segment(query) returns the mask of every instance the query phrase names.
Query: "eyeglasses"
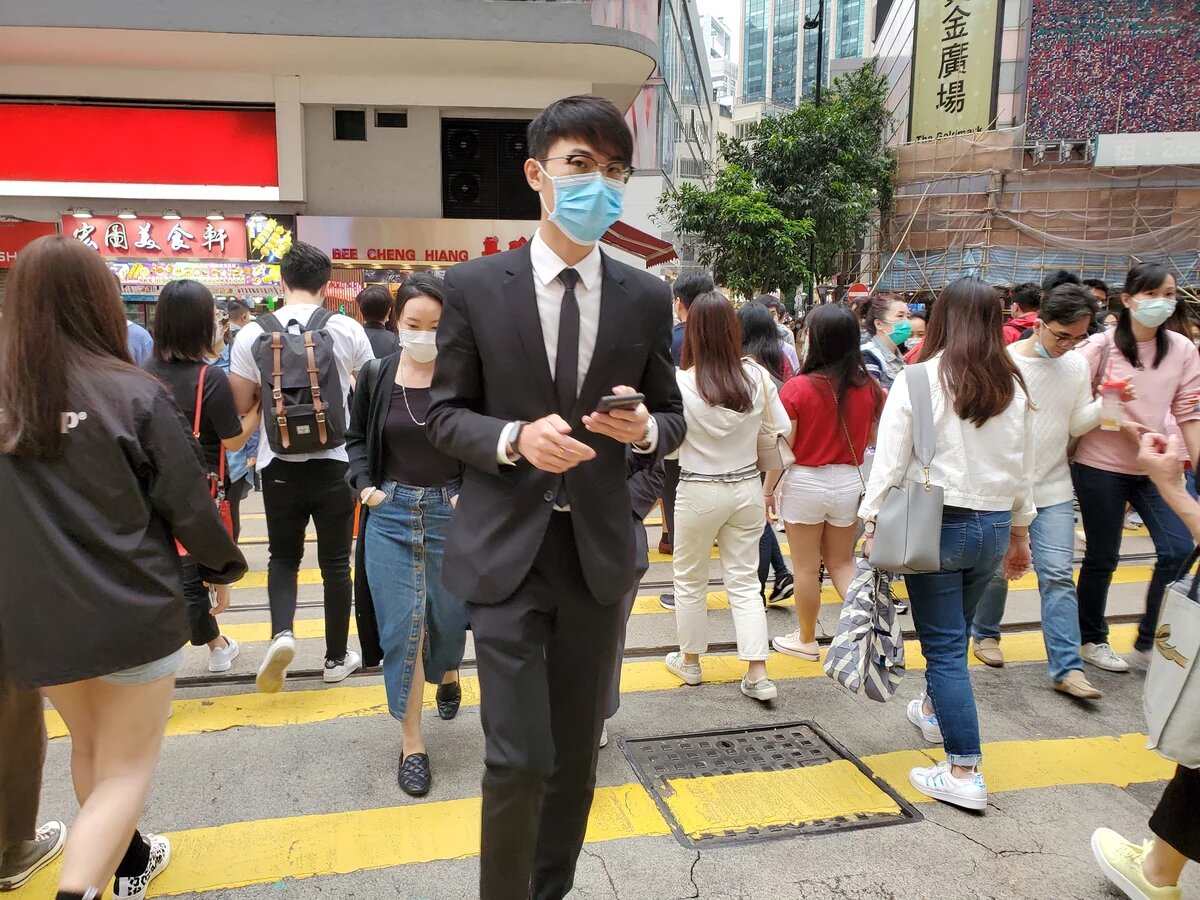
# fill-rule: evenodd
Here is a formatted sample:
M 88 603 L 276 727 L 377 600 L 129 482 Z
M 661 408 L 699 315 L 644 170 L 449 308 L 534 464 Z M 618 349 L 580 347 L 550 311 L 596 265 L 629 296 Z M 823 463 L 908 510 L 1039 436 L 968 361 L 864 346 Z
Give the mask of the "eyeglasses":
M 554 160 L 563 160 L 571 170 L 571 174 L 591 174 L 600 170 L 605 177 L 627 183 L 636 170 L 630 164 L 618 162 L 610 162 L 603 165 L 590 156 L 581 154 L 545 158 L 537 161 L 544 163 Z
M 1046 329 L 1052 337 L 1057 346 L 1069 349 L 1076 347 L 1087 339 L 1088 335 L 1077 337 L 1062 334 L 1047 325 Z

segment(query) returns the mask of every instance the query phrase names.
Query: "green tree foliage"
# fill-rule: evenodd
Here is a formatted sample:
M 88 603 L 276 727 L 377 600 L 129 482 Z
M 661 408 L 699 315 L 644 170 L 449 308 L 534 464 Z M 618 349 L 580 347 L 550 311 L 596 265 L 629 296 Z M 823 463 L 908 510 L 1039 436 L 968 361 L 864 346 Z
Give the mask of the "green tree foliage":
M 717 283 L 726 287 L 736 295 L 748 298 L 775 290 L 781 290 L 784 297 L 791 297 L 809 276 L 805 261 L 814 226 L 810 220 L 789 218 L 769 201 L 767 193 L 757 187 L 750 172 L 736 165 L 728 165 L 717 175 L 715 185 L 707 190 L 685 182 L 674 192 L 665 194 L 660 202 L 658 214 L 696 250 L 698 263 L 711 269 Z
M 886 105 L 888 85 L 872 60 L 854 72 L 836 79 L 820 108 L 805 100 L 794 112 L 764 120 L 753 128 L 744 140 L 722 140 L 722 154 L 726 161 L 751 173 L 757 186 L 767 194 L 768 201 L 791 220 L 811 220 L 815 228 L 815 275 L 823 280 L 837 274 L 842 254 L 855 248 L 866 235 L 876 212 L 885 217 L 892 211 L 895 160 L 886 143 L 891 129 L 891 116 Z

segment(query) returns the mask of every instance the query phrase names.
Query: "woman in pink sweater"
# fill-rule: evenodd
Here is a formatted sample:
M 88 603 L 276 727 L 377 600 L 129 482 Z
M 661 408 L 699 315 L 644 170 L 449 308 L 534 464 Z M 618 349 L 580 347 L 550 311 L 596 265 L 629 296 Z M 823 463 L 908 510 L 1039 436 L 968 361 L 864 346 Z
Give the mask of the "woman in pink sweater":
M 1155 545 L 1157 559 L 1135 645 L 1138 662 L 1147 662 L 1164 589 L 1177 575 L 1193 544 L 1189 532 L 1163 499 L 1138 462 L 1138 446 L 1125 431 L 1094 431 L 1082 437 L 1072 467 L 1072 477 L 1088 542 L 1078 584 L 1079 610 L 1083 660 L 1114 673 L 1127 671 L 1130 665 L 1110 647 L 1105 613 L 1108 591 L 1119 561 L 1125 505 L 1131 504 L 1146 523 Z M 1190 339 L 1162 327 L 1176 308 L 1176 283 L 1164 266 L 1148 264 L 1134 267 L 1126 277 L 1123 306 L 1116 329 L 1094 336 L 1079 349 L 1089 361 L 1093 375 L 1107 382 L 1131 382 L 1137 398 L 1125 405 L 1123 418 L 1153 432 L 1163 432 L 1169 415 L 1178 422 L 1190 458 L 1194 461 L 1200 451 L 1200 414 L 1195 393 L 1200 387 L 1200 355 Z

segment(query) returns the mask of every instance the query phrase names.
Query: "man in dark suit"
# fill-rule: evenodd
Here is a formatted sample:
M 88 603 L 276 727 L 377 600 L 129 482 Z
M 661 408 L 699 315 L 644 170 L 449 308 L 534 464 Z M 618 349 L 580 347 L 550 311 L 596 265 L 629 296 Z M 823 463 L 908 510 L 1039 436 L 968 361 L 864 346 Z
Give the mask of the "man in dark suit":
M 544 208 L 540 228 L 528 246 L 458 265 L 447 274 L 428 429 L 435 447 L 466 462 L 464 484 L 449 532 L 443 570 L 447 588 L 469 600 L 482 697 L 481 712 L 486 739 L 480 889 L 483 900 L 555 900 L 570 891 L 593 796 L 598 745 L 621 619 L 618 602 L 635 585 L 635 549 L 625 462 L 626 447 L 659 457 L 679 447 L 685 429 L 671 354 L 670 290 L 656 278 L 600 254 L 597 241 L 619 216 L 634 143 L 621 113 L 610 101 L 595 97 L 573 97 L 554 103 L 530 124 L 525 176 Z M 641 392 L 646 400 L 629 410 L 597 411 L 603 395 Z

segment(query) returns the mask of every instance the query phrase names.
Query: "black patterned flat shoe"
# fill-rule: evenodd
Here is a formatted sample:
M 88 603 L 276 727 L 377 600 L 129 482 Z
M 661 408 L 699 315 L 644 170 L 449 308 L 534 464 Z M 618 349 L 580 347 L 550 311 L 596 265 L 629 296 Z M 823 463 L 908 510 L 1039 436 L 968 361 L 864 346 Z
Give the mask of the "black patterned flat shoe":
M 459 680 L 455 680 L 452 684 L 439 684 L 436 694 L 436 701 L 439 717 L 444 720 L 451 720 L 455 718 L 460 708 L 462 694 Z
M 428 755 L 424 753 L 415 753 L 406 757 L 402 756 L 398 772 L 398 785 L 407 795 L 415 797 L 421 797 L 427 794 L 431 787 L 431 771 Z

